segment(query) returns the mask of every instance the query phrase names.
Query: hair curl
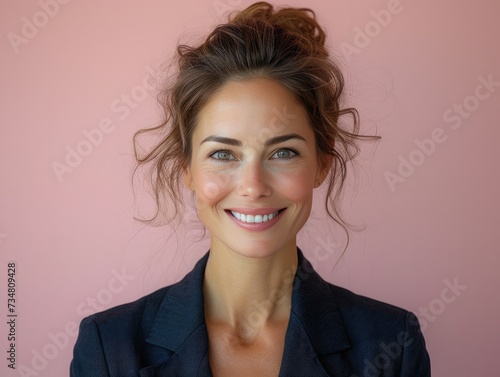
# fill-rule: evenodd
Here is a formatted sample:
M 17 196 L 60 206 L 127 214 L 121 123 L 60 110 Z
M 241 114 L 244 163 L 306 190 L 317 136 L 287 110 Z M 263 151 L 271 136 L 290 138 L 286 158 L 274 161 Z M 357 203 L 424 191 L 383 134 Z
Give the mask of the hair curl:
M 342 72 L 330 58 L 325 46 L 326 34 L 317 21 L 314 13 L 311 9 L 286 7 L 277 9 L 267 2 L 257 2 L 244 10 L 230 15 L 227 23 L 217 26 L 200 45 L 193 47 L 179 44 L 175 61 L 177 69 L 173 80 L 160 92 L 158 99 L 164 110 L 164 120 L 159 126 L 140 130 L 134 136 L 134 149 L 138 167 L 149 166 L 149 175 L 157 206 L 154 215 L 144 222 L 151 223 L 164 219 L 169 222 L 178 216 L 183 199 L 181 184 L 184 170 L 189 164 L 192 150 L 191 139 L 197 123 L 197 115 L 214 92 L 230 81 L 257 78 L 270 78 L 276 80 L 289 89 L 305 107 L 314 131 L 319 162 L 331 161 L 325 205 L 328 215 L 345 230 L 352 227 L 341 217 L 339 206 L 340 197 L 347 173 L 346 164 L 360 152 L 356 142 L 379 137 L 359 135 L 359 116 L 355 108 L 340 108 L 344 84 Z M 160 140 L 145 152 L 139 147 L 138 139 L 142 134 L 162 134 Z M 351 118 L 350 129 L 340 124 L 339 117 L 347 115 Z

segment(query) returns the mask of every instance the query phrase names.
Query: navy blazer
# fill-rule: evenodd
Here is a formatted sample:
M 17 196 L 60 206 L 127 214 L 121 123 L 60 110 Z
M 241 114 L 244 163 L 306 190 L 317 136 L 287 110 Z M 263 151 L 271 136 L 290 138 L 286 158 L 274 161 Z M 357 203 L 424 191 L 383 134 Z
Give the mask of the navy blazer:
M 324 281 L 313 269 L 311 265 L 298 248 L 299 263 L 294 281 L 291 310 L 279 376 L 316 377 L 330 376 L 341 377 L 430 377 L 430 361 L 417 319 L 412 313 L 391 305 L 358 295 Z M 177 283 L 159 290 L 134 302 L 116 307 L 90 316 L 82 320 L 70 370 L 71 377 L 107 377 L 212 376 L 208 356 L 208 338 L 204 315 L 202 287 L 204 272 L 208 257 L 208 252 L 185 278 Z

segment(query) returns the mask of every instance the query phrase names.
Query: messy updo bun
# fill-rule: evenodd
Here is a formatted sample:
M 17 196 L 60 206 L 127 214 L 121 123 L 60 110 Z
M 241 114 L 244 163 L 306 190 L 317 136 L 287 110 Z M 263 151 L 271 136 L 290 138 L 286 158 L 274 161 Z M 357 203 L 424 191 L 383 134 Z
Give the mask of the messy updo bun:
M 358 134 L 359 125 L 357 111 L 352 108 L 341 108 L 340 100 L 344 85 L 342 73 L 330 59 L 325 44 L 326 34 L 318 23 L 312 10 L 303 8 L 275 8 L 267 2 L 258 2 L 244 10 L 231 15 L 227 23 L 217 26 L 199 46 L 180 45 L 177 50 L 177 69 L 173 79 L 160 93 L 159 100 L 164 109 L 165 115 L 164 121 L 157 127 L 138 131 L 134 137 L 135 153 L 139 166 L 150 166 L 150 177 L 157 205 L 156 213 L 148 222 L 160 220 L 170 221 L 176 217 L 182 204 L 181 184 L 183 171 L 189 164 L 192 150 L 191 139 L 197 123 L 197 116 L 204 105 L 216 90 L 229 81 L 264 77 L 274 79 L 289 89 L 305 107 L 314 131 L 319 162 L 332 161 L 325 204 L 328 214 L 343 227 L 347 226 L 340 215 L 338 202 L 346 176 L 346 163 L 358 154 L 358 149 L 355 142 L 366 137 Z M 162 135 L 156 144 L 145 152 L 137 144 L 139 136 L 150 133 Z M 350 127 L 340 126 L 339 116 L 349 116 Z
M 328 52 L 325 47 L 326 34 L 315 19 L 315 13 L 311 10 L 307 8 L 285 8 L 275 11 L 271 4 L 264 2 L 258 2 L 244 10 L 233 15 L 229 20 L 234 24 L 238 24 L 250 26 L 254 21 L 257 27 L 259 22 L 262 22 L 287 32 L 285 33 L 296 40 L 300 45 L 301 50 L 306 53 L 328 56 Z

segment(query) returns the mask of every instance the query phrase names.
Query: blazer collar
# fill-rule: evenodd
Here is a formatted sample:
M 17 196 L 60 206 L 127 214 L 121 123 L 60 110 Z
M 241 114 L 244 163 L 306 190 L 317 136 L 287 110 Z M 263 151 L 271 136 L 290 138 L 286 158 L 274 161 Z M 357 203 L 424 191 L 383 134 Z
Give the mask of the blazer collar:
M 298 264 L 297 272 L 295 277 L 292 298 L 292 314 L 297 317 L 308 336 L 314 348 L 319 355 L 325 355 L 336 352 L 342 351 L 350 347 L 350 344 L 344 324 L 342 320 L 336 299 L 329 283 L 323 280 L 313 268 L 311 264 L 303 255 L 300 249 L 298 249 Z
M 298 249 L 298 266 L 293 286 L 291 314 L 285 340 L 285 346 L 280 373 L 280 377 L 291 376 L 316 376 L 320 377 L 327 376 L 347 377 L 352 375 L 352 369 L 348 362 L 342 356 L 342 352 L 350 348 L 350 342 L 338 306 L 337 302 L 330 285 L 319 276 L 310 263 L 303 255 L 300 249 Z
M 161 362 L 140 371 L 141 377 L 150 377 L 171 375 L 194 376 L 211 376 L 208 358 L 208 336 L 204 318 L 203 289 L 203 278 L 208 257 L 208 253 L 198 261 L 193 270 L 180 281 L 169 288 L 160 306 L 146 342 L 169 351 L 162 354 Z
M 339 358 L 335 354 L 350 347 L 346 331 L 334 296 L 329 284 L 316 273 L 298 247 L 298 266 L 294 281 L 291 314 L 286 334 L 284 352 L 279 376 L 300 375 L 329 376 L 323 367 L 324 361 L 332 357 Z M 167 375 L 211 376 L 208 358 L 208 337 L 205 323 L 202 288 L 204 273 L 208 257 L 208 252 L 184 279 L 169 288 L 158 311 L 146 341 L 152 345 L 167 350 L 157 364 L 141 370 L 141 376 L 148 377 Z M 344 370 L 340 359 L 334 363 Z

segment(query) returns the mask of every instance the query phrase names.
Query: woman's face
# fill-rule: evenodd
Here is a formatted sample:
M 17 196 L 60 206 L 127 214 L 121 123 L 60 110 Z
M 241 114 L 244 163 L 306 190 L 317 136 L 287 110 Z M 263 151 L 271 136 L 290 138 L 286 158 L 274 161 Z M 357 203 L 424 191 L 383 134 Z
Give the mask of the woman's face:
M 211 234 L 211 250 L 222 248 L 249 257 L 265 257 L 281 252 L 296 252 L 296 235 L 309 217 L 312 203 L 313 188 L 318 187 L 325 177 L 327 169 L 320 169 L 317 158 L 314 134 L 304 108 L 286 88 L 274 80 L 261 78 L 237 82 L 232 80 L 215 93 L 199 113 L 198 123 L 192 137 L 192 157 L 184 176 L 186 186 L 195 193 L 197 209 L 201 220 Z

